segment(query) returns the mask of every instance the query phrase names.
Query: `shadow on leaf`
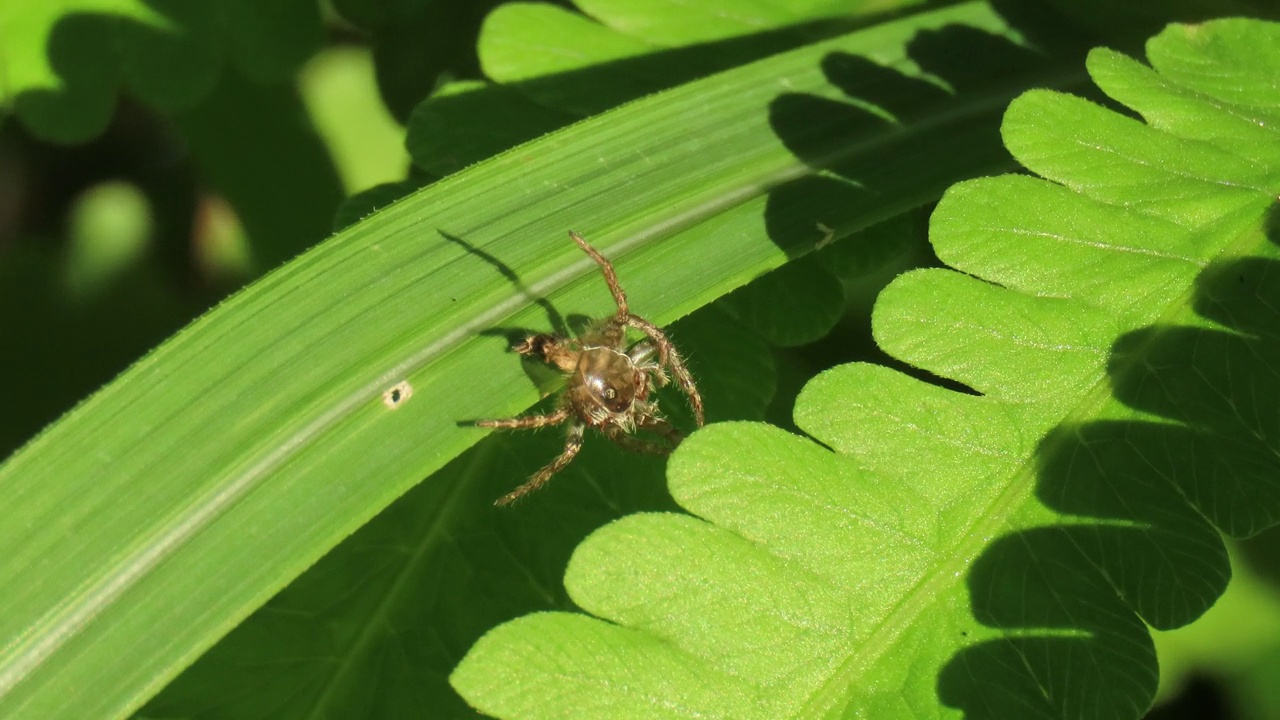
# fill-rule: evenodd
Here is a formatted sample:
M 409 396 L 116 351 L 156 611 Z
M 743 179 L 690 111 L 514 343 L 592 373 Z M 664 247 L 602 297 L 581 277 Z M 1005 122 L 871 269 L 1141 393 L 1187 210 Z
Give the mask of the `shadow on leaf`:
M 1126 717 L 1137 717 L 1150 705 L 1158 678 L 1154 649 L 1145 625 L 1167 630 L 1193 622 L 1219 598 L 1232 576 L 1221 533 L 1244 538 L 1273 525 L 1280 510 L 1277 466 L 1280 341 L 1280 261 L 1248 256 L 1210 266 L 1198 278 L 1194 307 L 1199 316 L 1215 325 L 1155 325 L 1124 335 L 1113 346 L 1108 370 L 1115 399 L 1145 419 L 1099 421 L 1058 428 L 1041 446 L 1037 495 L 1049 508 L 1079 521 L 1023 531 L 994 541 L 975 562 L 967 583 L 975 618 L 1001 636 L 965 649 L 951 660 L 939 678 L 939 694 L 946 704 L 963 709 L 967 718 L 1115 716 L 1116 708 L 1128 708 Z

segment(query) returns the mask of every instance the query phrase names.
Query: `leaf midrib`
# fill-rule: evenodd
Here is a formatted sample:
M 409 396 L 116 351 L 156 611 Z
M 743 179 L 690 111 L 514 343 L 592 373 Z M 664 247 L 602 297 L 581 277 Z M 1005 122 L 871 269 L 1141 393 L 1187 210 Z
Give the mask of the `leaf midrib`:
M 954 582 L 988 545 L 988 539 L 1001 530 L 1010 528 L 1009 519 L 1038 505 L 1034 500 L 1037 475 L 1034 462 L 1040 454 L 1052 456 L 1065 440 L 1059 434 L 1043 433 L 1042 439 L 1010 475 L 1005 487 L 961 534 L 962 539 L 955 552 L 912 588 L 874 628 L 794 717 L 800 718 L 823 717 L 845 700 L 854 679 L 891 650 L 894 643 L 938 597 L 942 596 L 949 582 Z M 1055 423 L 1056 427 L 1102 417 L 1102 409 L 1114 399 L 1105 363 L 1072 410 Z M 1194 311 L 1197 273 L 1186 282 L 1183 291 L 1166 302 L 1164 311 L 1154 318 L 1135 319 L 1130 328 L 1117 332 L 1115 338 L 1135 327 L 1150 326 L 1162 327 L 1175 326 L 1174 321 L 1200 317 Z M 1214 256 L 1230 255 L 1257 246 L 1250 233 L 1245 232 Z M 1114 374 L 1121 377 L 1129 375 L 1145 356 L 1140 347 Z M 1151 347 L 1162 333 L 1151 333 L 1141 348 Z M 1210 261 L 1200 261 L 1199 268 L 1208 266 Z

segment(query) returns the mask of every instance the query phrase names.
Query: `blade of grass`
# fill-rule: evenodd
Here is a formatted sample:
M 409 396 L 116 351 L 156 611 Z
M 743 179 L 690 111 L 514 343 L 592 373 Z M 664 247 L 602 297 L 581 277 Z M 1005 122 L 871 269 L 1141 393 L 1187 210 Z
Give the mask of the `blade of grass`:
M 0 647 L 0 715 L 8 717 L 112 717 L 127 714 L 254 608 L 413 484 L 483 436 L 459 421 L 511 414 L 532 403 L 538 394 L 504 346 L 501 330 L 549 325 L 537 298 L 552 293 L 557 311 L 599 315 L 609 304 L 591 265 L 564 236 L 572 226 L 614 259 L 636 306 L 660 323 L 667 323 L 824 240 L 819 221 L 843 234 L 930 199 L 958 176 L 988 171 L 1006 161 L 985 139 L 1012 88 L 949 95 L 900 121 L 887 109 L 861 125 L 779 112 L 780 94 L 854 112 L 823 60 L 833 55 L 874 59 L 907 93 L 928 79 L 908 56 L 907 45 L 923 32 L 958 26 L 1008 44 L 1017 35 L 983 4 L 972 3 L 892 23 L 788 53 L 646 99 L 512 151 L 415 194 L 339 234 L 203 317 L 52 427 L 0 468 Z M 855 176 L 856 182 L 806 184 L 827 163 Z M 390 410 L 382 393 L 403 380 L 414 392 Z M 948 163 L 934 163 L 933 148 L 949 148 Z

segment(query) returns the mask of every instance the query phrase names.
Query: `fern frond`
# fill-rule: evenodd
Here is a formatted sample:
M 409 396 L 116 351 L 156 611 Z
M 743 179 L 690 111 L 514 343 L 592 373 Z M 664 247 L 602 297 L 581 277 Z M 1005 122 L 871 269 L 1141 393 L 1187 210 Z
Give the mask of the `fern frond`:
M 1254 64 L 1280 55 L 1280 26 L 1244 19 L 1168 28 L 1147 45 L 1148 66 L 1103 49 L 1090 54 L 1088 68 L 1101 90 L 1143 116 L 1145 123 L 1072 96 L 1046 91 L 1029 92 L 1009 107 L 1002 130 L 1007 148 L 1038 177 L 1008 176 L 964 182 L 947 193 L 934 215 L 930 239 L 950 269 L 919 270 L 898 278 L 880 297 L 873 317 L 877 342 L 898 359 L 975 391 L 944 389 L 896 371 L 861 363 L 839 367 L 812 381 L 796 405 L 796 423 L 821 444 L 757 423 L 721 423 L 698 433 L 676 452 L 668 474 L 673 497 L 695 517 L 651 513 L 624 518 L 588 537 L 571 562 L 564 584 L 573 600 L 593 617 L 549 612 L 516 619 L 484 636 L 454 673 L 453 686 L 481 711 L 503 718 L 812 718 L 817 717 L 1138 718 L 1149 705 L 1157 682 L 1155 656 L 1146 626 L 1172 627 L 1192 621 L 1222 592 L 1230 572 L 1219 532 L 1244 536 L 1274 523 L 1280 507 L 1277 467 L 1280 256 L 1268 218 L 1280 186 L 1276 74 Z

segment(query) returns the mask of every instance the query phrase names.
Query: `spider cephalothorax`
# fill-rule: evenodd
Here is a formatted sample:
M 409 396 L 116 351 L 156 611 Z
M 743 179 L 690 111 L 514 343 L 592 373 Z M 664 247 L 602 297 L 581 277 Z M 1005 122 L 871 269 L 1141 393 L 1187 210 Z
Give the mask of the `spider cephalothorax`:
M 647 320 L 629 312 L 626 295 L 619 284 L 612 264 L 579 235 L 570 231 L 570 236 L 599 266 L 617 306 L 616 313 L 593 326 L 577 339 L 548 334 L 531 335 L 513 347 L 518 354 L 538 358 L 566 373 L 566 384 L 559 407 L 548 414 L 478 421 L 478 426 L 500 428 L 536 428 L 569 423 L 564 451 L 515 490 L 496 502 L 505 506 L 540 487 L 569 463 L 581 449 L 586 426 L 596 427 L 620 446 L 636 451 L 660 454 L 669 453 L 683 438 L 673 426 L 658 414 L 656 403 L 649 398 L 655 388 L 668 384 L 667 369 L 688 397 L 699 427 L 704 424 L 703 403 L 691 376 L 675 347 L 660 329 Z M 626 337 L 627 328 L 638 330 L 647 337 L 628 348 Z M 656 433 L 663 441 L 641 439 L 631 434 L 640 430 Z

